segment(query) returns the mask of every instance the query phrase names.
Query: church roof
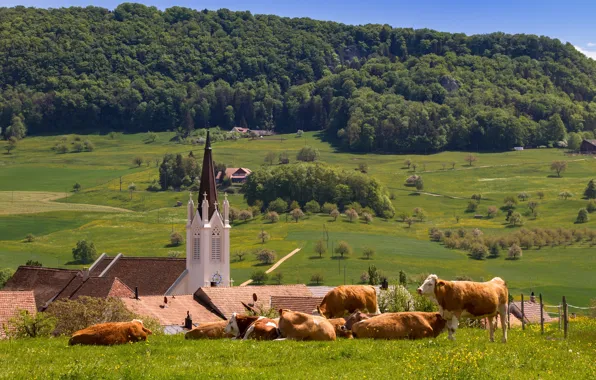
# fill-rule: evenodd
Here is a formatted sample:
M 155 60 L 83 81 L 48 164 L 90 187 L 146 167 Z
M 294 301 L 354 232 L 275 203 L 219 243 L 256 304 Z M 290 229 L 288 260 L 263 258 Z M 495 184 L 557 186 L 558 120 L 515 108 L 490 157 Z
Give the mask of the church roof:
M 212 156 L 212 151 L 209 131 L 208 131 L 205 145 L 199 191 L 198 200 L 198 212 L 202 219 L 203 218 L 202 211 L 202 202 L 204 198 L 204 194 L 207 194 L 208 208 L 208 219 L 210 220 L 215 210 L 215 204 L 217 201 L 217 193 L 213 161 Z

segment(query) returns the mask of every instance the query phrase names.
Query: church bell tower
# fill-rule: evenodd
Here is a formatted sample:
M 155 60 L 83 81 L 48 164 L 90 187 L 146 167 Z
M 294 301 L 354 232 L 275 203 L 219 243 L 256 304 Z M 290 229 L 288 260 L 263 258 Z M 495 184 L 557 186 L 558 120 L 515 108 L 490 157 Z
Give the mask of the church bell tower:
M 196 210 L 192 195 L 188 203 L 188 212 L 186 230 L 186 288 L 187 294 L 195 292 L 199 287 L 216 286 L 231 286 L 230 269 L 230 245 L 229 234 L 231 227 L 229 223 L 229 204 L 226 194 L 221 208 L 218 201 L 209 131 L 208 130 L 205 147 L 197 206 Z

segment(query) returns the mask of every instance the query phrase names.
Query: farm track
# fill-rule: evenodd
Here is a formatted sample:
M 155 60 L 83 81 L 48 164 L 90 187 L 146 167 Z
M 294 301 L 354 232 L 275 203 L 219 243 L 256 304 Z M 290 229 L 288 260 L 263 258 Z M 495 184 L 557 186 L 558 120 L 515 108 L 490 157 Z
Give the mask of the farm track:
M 290 258 L 301 250 L 301 248 L 297 248 L 282 258 L 278 261 L 264 273 L 268 274 L 272 272 L 276 269 L 285 261 Z M 251 278 L 240 285 L 241 286 L 246 286 L 253 282 Z
M 0 215 L 25 214 L 55 211 L 82 211 L 105 212 L 124 212 L 129 213 L 134 211 L 116 207 L 90 204 L 68 203 L 54 202 L 58 199 L 65 198 L 65 193 L 59 192 L 23 191 L 0 191 Z

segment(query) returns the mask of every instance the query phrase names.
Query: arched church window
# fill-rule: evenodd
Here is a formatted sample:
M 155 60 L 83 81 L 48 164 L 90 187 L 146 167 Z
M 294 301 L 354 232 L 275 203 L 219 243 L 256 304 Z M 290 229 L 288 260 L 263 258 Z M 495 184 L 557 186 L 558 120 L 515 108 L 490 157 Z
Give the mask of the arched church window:
M 221 259 L 221 235 L 219 230 L 216 226 L 213 230 L 211 238 L 211 260 L 216 261 L 220 261 Z
M 193 240 L 193 259 L 196 260 L 200 260 L 200 237 L 199 235 L 195 235 Z

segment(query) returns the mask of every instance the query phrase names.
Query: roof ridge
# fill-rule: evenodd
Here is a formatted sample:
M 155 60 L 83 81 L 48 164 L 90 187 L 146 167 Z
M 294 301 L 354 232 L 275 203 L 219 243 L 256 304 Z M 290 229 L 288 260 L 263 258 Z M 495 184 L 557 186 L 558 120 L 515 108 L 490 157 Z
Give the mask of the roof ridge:
M 57 268 L 38 266 L 32 266 L 22 265 L 17 268 L 18 269 L 22 268 L 29 269 L 41 270 L 52 271 L 62 271 L 77 272 L 81 272 L 84 270 L 80 269 L 75 269 L 61 268 Z

